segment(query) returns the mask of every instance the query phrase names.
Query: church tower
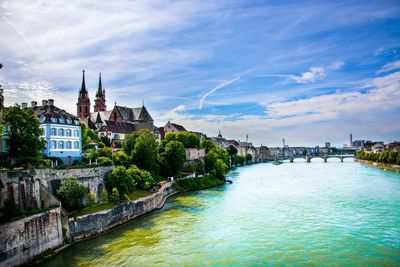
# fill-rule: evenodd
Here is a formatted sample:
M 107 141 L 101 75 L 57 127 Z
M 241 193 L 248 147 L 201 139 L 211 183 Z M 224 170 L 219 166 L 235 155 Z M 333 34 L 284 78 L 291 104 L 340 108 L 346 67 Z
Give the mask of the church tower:
M 77 114 L 78 118 L 83 119 L 89 117 L 90 113 L 90 103 L 89 94 L 86 88 L 85 79 L 85 70 L 83 70 L 83 75 L 82 84 L 79 93 L 78 97 L 77 110 Z
M 94 112 L 97 112 L 106 111 L 106 103 L 105 94 L 105 90 L 102 86 L 101 75 L 101 73 L 99 73 L 99 83 L 98 90 L 96 94 L 96 96 L 94 108 Z

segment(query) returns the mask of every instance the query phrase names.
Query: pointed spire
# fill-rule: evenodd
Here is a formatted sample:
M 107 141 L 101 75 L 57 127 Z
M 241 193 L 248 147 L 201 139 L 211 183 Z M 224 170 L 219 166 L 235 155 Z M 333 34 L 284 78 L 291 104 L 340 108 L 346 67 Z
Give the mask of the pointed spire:
M 86 94 L 87 92 L 85 81 L 85 70 L 83 70 L 83 75 L 81 88 L 80 92 L 81 96 L 82 94 Z
M 99 97 L 103 95 L 103 90 L 101 78 L 101 71 L 99 74 L 99 81 L 98 90 L 96 94 L 96 98 L 98 95 Z

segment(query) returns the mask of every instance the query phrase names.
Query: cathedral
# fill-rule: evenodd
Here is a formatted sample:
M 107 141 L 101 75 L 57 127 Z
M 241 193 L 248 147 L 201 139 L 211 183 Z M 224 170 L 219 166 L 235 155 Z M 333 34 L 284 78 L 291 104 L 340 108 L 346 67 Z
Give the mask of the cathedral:
M 102 84 L 101 73 L 99 75 L 99 82 L 95 100 L 94 101 L 94 112 L 90 112 L 91 104 L 88 91 L 85 82 L 85 71 L 83 70 L 82 84 L 79 92 L 77 106 L 77 117 L 88 126 L 97 132 L 101 136 L 106 136 L 113 141 L 120 141 L 124 139 L 126 134 L 143 129 L 148 129 L 160 137 L 160 133 L 158 128 L 154 126 L 154 121 L 143 104 L 142 107 L 134 108 L 118 106 L 116 102 L 112 110 L 107 110 L 106 99 L 106 91 Z

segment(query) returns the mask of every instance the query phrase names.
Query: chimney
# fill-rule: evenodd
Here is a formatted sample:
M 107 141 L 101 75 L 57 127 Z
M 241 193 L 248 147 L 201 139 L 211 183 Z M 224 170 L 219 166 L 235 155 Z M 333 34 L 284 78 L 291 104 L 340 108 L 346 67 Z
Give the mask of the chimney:
M 48 104 L 49 106 L 53 106 L 54 104 L 54 100 L 52 99 L 48 99 Z
M 47 104 L 47 100 L 42 100 L 42 106 L 46 106 Z
M 35 101 L 31 101 L 31 107 L 33 108 L 37 106 L 37 102 Z
M 28 106 L 26 102 L 23 102 L 22 105 L 21 105 L 23 109 L 27 108 L 27 106 Z

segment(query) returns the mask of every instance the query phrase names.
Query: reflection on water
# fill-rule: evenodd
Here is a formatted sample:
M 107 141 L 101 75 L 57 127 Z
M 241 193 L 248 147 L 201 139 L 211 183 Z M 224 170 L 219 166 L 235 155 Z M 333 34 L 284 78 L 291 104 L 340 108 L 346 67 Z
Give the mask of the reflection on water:
M 357 266 L 378 265 L 396 265 L 400 260 L 400 177 L 398 173 L 386 172 L 347 161 L 343 163 L 330 159 L 328 163 L 319 162 L 315 159 L 312 163 L 294 162 L 275 166 L 271 164 L 260 164 L 237 169 L 231 172 L 229 178 L 235 183 L 207 190 L 179 195 L 169 200 L 163 209 L 152 213 L 103 235 L 77 244 L 42 263 L 42 266 L 135 266 L 178 265 L 192 266 L 215 265 L 229 266 L 234 265 L 353 265 Z

